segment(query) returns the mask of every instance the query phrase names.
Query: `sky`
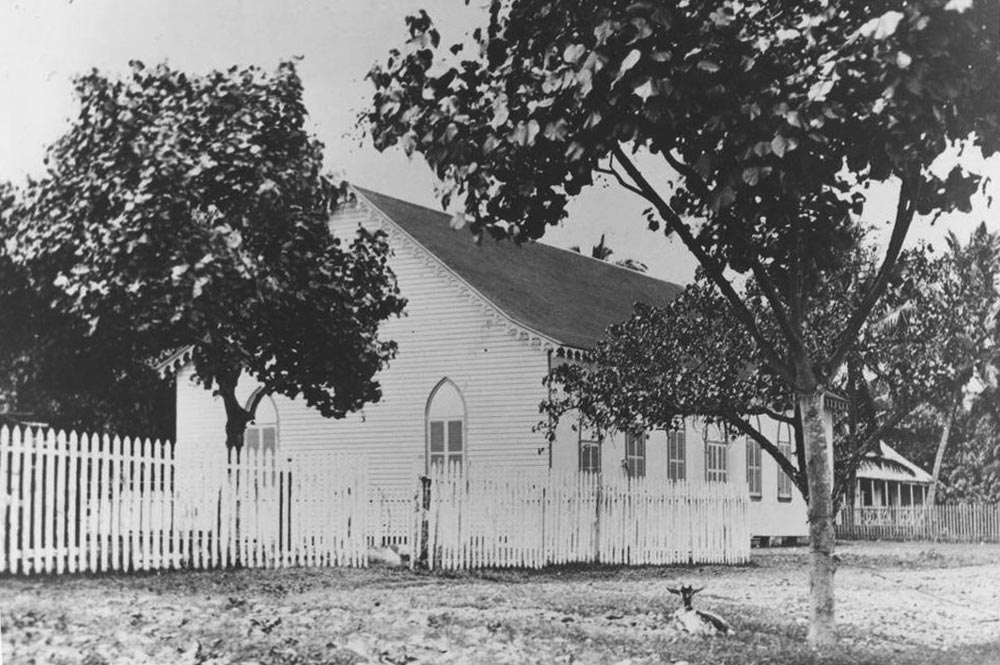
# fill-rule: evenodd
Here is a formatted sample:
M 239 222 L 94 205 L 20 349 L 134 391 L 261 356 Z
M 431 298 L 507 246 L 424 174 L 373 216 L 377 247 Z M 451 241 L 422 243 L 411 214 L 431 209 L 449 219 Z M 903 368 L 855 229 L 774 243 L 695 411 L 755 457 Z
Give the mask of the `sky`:
M 397 149 L 379 153 L 363 142 L 353 126 L 358 112 L 364 108 L 373 90 L 364 78 L 367 70 L 405 39 L 404 16 L 423 8 L 434 18 L 445 42 L 459 41 L 465 33 L 485 21 L 484 0 L 371 0 L 7 0 L 0 2 L 0 178 L 17 182 L 42 172 L 44 151 L 66 128 L 75 111 L 72 78 L 96 68 L 107 74 L 125 73 L 132 58 L 151 65 L 161 62 L 194 73 L 252 64 L 273 69 L 283 60 L 301 56 L 298 66 L 313 132 L 325 143 L 327 167 L 344 174 L 350 182 L 416 203 L 437 208 L 431 171 L 418 159 L 410 161 Z M 646 230 L 640 213 L 647 205 L 633 194 L 606 183 L 586 190 L 572 202 L 568 221 L 546 233 L 544 241 L 560 247 L 581 246 L 586 253 L 604 234 L 617 259 L 632 258 L 647 264 L 651 275 L 679 283 L 690 282 L 696 263 L 679 242 Z M 965 237 L 975 222 L 997 216 L 981 200 L 972 216 L 957 215 L 940 220 L 932 229 L 928 223 L 917 224 L 910 238 L 939 242 L 948 227 Z M 871 222 L 884 224 L 893 212 L 893 193 L 890 187 L 873 193 L 865 214 Z M 996 174 L 991 192 L 1000 200 L 1000 162 L 993 162 L 988 169 Z M 988 224 L 1000 230 L 1000 220 Z

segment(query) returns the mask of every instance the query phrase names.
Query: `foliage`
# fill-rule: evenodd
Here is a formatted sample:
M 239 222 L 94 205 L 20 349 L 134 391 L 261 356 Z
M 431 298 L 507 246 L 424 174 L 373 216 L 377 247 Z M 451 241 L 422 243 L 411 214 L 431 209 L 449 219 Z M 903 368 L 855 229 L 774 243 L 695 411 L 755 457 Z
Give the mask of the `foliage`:
M 145 363 L 130 357 L 120 345 L 88 337 L 80 320 L 52 308 L 44 295 L 32 287 L 24 270 L 7 256 L 4 243 L 0 242 L 0 309 L 4 314 L 0 319 L 0 407 L 12 421 L 44 421 L 58 428 L 109 431 L 168 439 L 174 438 L 174 398 L 169 386 Z M 16 205 L 13 187 L 0 186 L 0 221 L 8 217 L 2 213 Z M 6 224 L 0 223 L 0 241 L 10 232 Z
M 712 278 L 724 267 L 753 272 L 767 283 L 773 307 L 797 308 L 794 285 L 829 263 L 853 238 L 852 214 L 864 201 L 863 183 L 896 177 L 901 183 L 900 206 L 890 257 L 893 261 L 914 214 L 968 209 L 979 178 L 956 167 L 942 180 L 926 169 L 953 139 L 971 138 L 989 156 L 998 146 L 997 15 L 986 1 L 964 9 L 942 3 L 792 3 L 780 6 L 721 2 L 666 5 L 650 3 L 493 2 L 489 29 L 472 34 L 480 55 L 459 61 L 441 55 L 440 38 L 426 14 L 408 18 L 410 41 L 369 75 L 377 88 L 371 109 L 362 119 L 380 149 L 396 144 L 422 155 L 445 183 L 443 203 L 460 196 L 473 228 L 516 238 L 537 237 L 565 216 L 565 201 L 603 172 L 650 200 L 649 226 L 679 234 Z M 831 357 L 813 363 L 821 382 L 832 376 L 882 288 L 879 283 L 845 327 Z M 671 196 L 661 196 L 641 171 L 657 155 L 681 175 Z M 798 384 L 804 381 L 773 348 L 775 342 L 751 330 L 768 362 Z M 722 287 L 745 327 L 755 327 L 731 290 Z M 695 232 L 684 220 L 690 216 L 704 221 Z M 783 325 L 784 336 L 794 339 L 796 332 Z
M 127 359 L 152 358 L 165 351 L 191 345 L 196 377 L 208 388 L 216 387 L 227 405 L 227 443 L 239 446 L 248 415 L 233 393 L 241 371 L 248 371 L 270 392 L 302 397 L 326 417 L 340 417 L 381 396 L 374 376 L 395 353 L 395 343 L 377 338 L 378 323 L 402 310 L 383 235 L 359 230 L 351 241 L 333 237 L 328 228 L 329 215 L 344 193 L 322 174 L 322 145 L 306 132 L 301 83 L 293 63 L 284 63 L 271 75 L 253 67 L 192 77 L 163 65 L 151 69 L 135 61 L 129 78 L 113 81 L 95 71 L 76 80 L 81 111 L 66 134 L 49 150 L 45 177 L 28 185 L 10 216 L 9 255 L 55 312 L 81 322 L 85 336 L 96 344 L 116 347 Z

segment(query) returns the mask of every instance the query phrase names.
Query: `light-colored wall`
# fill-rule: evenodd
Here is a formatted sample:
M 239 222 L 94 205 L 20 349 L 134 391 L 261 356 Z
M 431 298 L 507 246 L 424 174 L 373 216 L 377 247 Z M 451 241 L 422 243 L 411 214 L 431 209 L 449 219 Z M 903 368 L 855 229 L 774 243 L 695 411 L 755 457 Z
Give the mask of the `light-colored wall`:
M 430 394 L 439 381 L 447 377 L 459 388 L 466 403 L 466 459 L 473 465 L 511 465 L 546 467 L 549 455 L 543 434 L 531 431 L 541 418 L 538 407 L 547 394 L 543 379 L 548 370 L 548 354 L 539 344 L 512 334 L 508 325 L 484 308 L 483 303 L 393 227 L 369 213 L 361 204 L 339 210 L 330 223 L 335 234 L 348 240 L 361 222 L 370 227 L 377 224 L 393 231 L 388 238 L 395 254 L 391 261 L 402 294 L 408 299 L 405 316 L 384 323 L 380 334 L 399 343 L 399 354 L 379 376 L 383 399 L 340 421 L 326 419 L 300 401 L 274 395 L 278 416 L 279 450 L 286 453 L 331 449 L 368 455 L 372 482 L 384 486 L 401 486 L 413 483 L 413 464 L 425 456 L 425 411 Z M 183 370 L 177 379 L 178 453 L 202 461 L 209 450 L 224 454 L 224 411 L 221 400 L 190 382 L 190 369 Z M 242 381 L 240 395 L 246 400 L 253 389 L 252 381 Z
M 780 467 L 765 451 L 762 455 L 762 489 L 760 497 L 752 497 L 750 511 L 751 533 L 756 536 L 785 537 L 803 537 L 808 535 L 805 500 L 793 484 L 791 500 L 779 500 L 777 494 Z M 705 425 L 699 419 L 689 418 L 685 420 L 687 481 L 697 483 L 706 482 L 705 441 Z M 578 434 L 576 418 L 569 414 L 560 420 L 557 430 L 557 440 L 553 452 L 553 466 L 558 469 L 578 469 Z M 661 429 L 647 432 L 646 453 L 646 477 L 668 483 L 667 452 L 667 433 Z M 617 431 L 605 435 L 601 448 L 602 473 L 620 473 L 625 457 L 625 436 Z M 743 436 L 730 440 L 728 447 L 728 481 L 747 487 L 746 440 Z M 760 429 L 764 435 L 776 442 L 778 422 L 765 417 L 760 420 Z

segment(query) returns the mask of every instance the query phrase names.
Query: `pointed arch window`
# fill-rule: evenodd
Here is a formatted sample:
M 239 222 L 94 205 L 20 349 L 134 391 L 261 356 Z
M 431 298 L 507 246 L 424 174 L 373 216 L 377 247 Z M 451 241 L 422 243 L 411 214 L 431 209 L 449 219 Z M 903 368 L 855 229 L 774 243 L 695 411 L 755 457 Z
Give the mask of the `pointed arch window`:
M 256 452 L 263 452 L 276 453 L 278 446 L 278 414 L 274 403 L 269 395 L 256 394 L 251 397 L 248 410 L 253 414 L 253 419 L 248 423 L 244 433 L 244 450 L 252 450 Z
M 426 456 L 428 469 L 456 464 L 461 465 L 464 461 L 466 446 L 466 409 L 463 396 L 455 384 L 450 379 L 443 379 L 432 391 L 426 407 L 426 437 L 427 443 Z

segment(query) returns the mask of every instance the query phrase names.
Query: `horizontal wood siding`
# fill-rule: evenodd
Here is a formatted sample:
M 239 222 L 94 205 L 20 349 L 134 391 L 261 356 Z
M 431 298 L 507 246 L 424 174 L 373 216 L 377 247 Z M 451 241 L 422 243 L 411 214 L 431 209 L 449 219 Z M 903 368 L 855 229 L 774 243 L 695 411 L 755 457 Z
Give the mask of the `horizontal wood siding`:
M 466 407 L 466 460 L 474 465 L 548 466 L 548 456 L 544 436 L 531 430 L 540 418 L 538 407 L 546 394 L 542 381 L 547 371 L 547 353 L 538 345 L 512 335 L 504 321 L 489 313 L 472 293 L 386 222 L 379 222 L 359 206 L 338 210 L 330 224 L 335 235 L 349 241 L 359 223 L 380 224 L 389 230 L 394 255 L 391 262 L 403 295 L 408 299 L 405 316 L 385 322 L 380 335 L 399 344 L 399 355 L 379 377 L 383 399 L 340 421 L 326 419 L 300 401 L 274 395 L 278 416 L 279 451 L 291 455 L 306 451 L 331 450 L 364 454 L 368 460 L 372 486 L 410 488 L 418 462 L 421 471 L 425 447 L 425 410 L 433 388 L 446 377 L 462 392 Z M 190 382 L 183 371 L 178 381 L 178 446 L 200 448 L 191 457 L 203 458 L 205 444 L 223 435 L 224 410 L 221 401 Z M 242 381 L 240 395 L 247 399 L 254 388 L 252 380 Z M 477 251 L 469 236 L 456 233 L 455 242 L 468 242 L 470 251 Z
M 777 499 L 778 475 L 782 472 L 773 458 L 766 453 L 762 453 L 762 492 L 760 498 L 749 501 L 750 533 L 754 536 L 783 537 L 799 537 L 808 535 L 805 500 L 794 486 L 791 501 Z M 685 423 L 686 445 L 686 480 L 693 484 L 705 484 L 705 427 L 699 419 L 688 418 Z M 579 462 L 578 451 L 579 434 L 575 415 L 567 415 L 559 423 L 553 453 L 553 467 L 558 470 L 577 470 Z M 648 432 L 646 443 L 646 480 L 655 483 L 668 483 L 667 433 L 662 430 Z M 601 466 L 604 474 L 620 474 L 625 458 L 625 435 L 619 432 L 605 433 L 601 449 Z M 728 451 L 728 471 L 730 482 L 738 486 L 746 487 L 746 442 L 743 436 L 729 442 Z M 760 427 L 765 436 L 775 441 L 777 433 L 777 421 L 762 416 Z

